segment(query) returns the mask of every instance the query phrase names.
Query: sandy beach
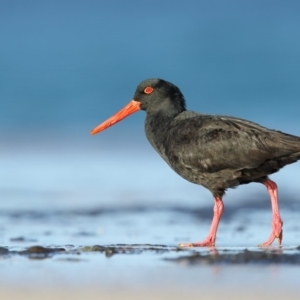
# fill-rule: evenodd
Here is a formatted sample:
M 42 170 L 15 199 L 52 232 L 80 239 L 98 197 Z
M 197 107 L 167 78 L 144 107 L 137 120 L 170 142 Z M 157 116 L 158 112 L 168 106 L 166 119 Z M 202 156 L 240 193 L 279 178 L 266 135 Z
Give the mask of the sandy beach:
M 226 289 L 216 291 L 217 287 L 213 289 L 199 289 L 199 291 L 193 291 L 179 290 L 173 287 L 174 288 L 159 290 L 142 290 L 138 291 L 126 290 L 114 291 L 116 290 L 107 291 L 95 288 L 83 289 L 67 289 L 69 290 L 62 289 L 50 290 L 46 289 L 42 290 L 20 289 L 0 289 L 0 295 L 1 299 L 24 300 L 33 300 L 42 299 L 46 300 L 55 299 L 60 300 L 69 299 L 80 300 L 87 299 L 91 300 L 98 299 L 110 299 L 108 300 L 131 299 L 135 300 L 142 299 L 148 300 L 157 299 L 175 300 L 186 299 L 192 299 L 225 300 L 236 300 L 243 299 L 247 300 L 258 299 L 263 299 L 267 300 L 276 299 L 298 299 L 299 295 L 298 291 L 293 292 L 288 290 L 286 291 L 279 291 L 272 289 L 268 291 L 264 290 L 245 289 L 241 290 L 237 289 L 235 291 Z

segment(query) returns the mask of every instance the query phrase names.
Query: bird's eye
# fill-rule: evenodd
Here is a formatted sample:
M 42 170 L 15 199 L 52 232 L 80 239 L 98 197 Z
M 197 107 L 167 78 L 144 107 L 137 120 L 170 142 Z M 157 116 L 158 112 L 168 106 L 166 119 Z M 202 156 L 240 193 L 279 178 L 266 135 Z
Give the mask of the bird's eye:
M 149 86 L 150 87 L 147 87 L 144 89 L 144 93 L 149 95 L 150 94 L 155 90 L 153 88 Z

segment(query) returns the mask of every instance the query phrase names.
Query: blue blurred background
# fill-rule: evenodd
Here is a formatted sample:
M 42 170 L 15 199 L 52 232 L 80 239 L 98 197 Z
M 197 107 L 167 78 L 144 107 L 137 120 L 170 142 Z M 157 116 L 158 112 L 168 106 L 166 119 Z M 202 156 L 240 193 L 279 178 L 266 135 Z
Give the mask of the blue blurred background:
M 128 0 L 94 1 L 90 0 L 40 1 L 1 0 L 0 5 L 0 193 L 1 200 L 0 208 L 49 208 L 114 204 L 183 202 L 189 205 L 211 205 L 210 193 L 183 180 L 167 166 L 148 144 L 143 132 L 144 112 L 137 113 L 97 136 L 90 136 L 89 131 L 127 103 L 131 98 L 138 83 L 146 78 L 159 77 L 178 85 L 186 97 L 189 109 L 206 113 L 233 115 L 260 123 L 265 126 L 300 135 L 300 1 L 168 1 L 162 0 L 144 1 Z M 293 175 L 300 172 L 296 164 L 273 176 L 279 180 L 278 184 L 291 191 L 297 191 Z M 232 199 L 241 199 L 241 193 L 263 191 L 263 187 L 251 185 L 229 192 Z

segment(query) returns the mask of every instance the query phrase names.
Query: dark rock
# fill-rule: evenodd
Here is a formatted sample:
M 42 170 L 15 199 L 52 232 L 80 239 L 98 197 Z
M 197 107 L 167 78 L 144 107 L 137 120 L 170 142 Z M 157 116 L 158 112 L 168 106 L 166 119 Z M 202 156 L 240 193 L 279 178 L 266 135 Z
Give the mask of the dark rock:
M 0 247 L 0 255 L 5 255 L 9 253 L 9 250 L 3 247 Z

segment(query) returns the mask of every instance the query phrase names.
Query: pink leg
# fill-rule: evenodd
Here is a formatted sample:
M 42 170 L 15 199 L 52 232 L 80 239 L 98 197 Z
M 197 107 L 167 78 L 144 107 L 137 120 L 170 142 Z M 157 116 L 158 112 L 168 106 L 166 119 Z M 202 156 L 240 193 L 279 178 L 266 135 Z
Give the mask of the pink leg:
M 215 203 L 214 204 L 214 210 L 213 208 L 214 213 L 212 222 L 208 235 L 205 240 L 201 242 L 191 243 L 183 243 L 179 244 L 179 247 L 197 247 L 214 246 L 215 244 L 217 229 L 224 209 L 224 205 L 222 199 L 222 198 L 217 197 L 215 198 L 214 199 Z
M 275 238 L 278 238 L 279 245 L 281 245 L 283 234 L 282 228 L 283 222 L 280 216 L 279 208 L 278 203 L 278 191 L 276 183 L 268 179 L 263 184 L 266 186 L 271 199 L 272 215 L 272 230 L 269 239 L 265 242 L 259 245 L 263 247 L 271 245 Z

